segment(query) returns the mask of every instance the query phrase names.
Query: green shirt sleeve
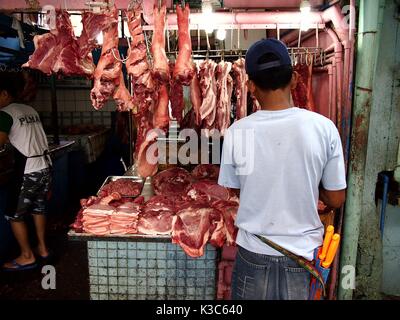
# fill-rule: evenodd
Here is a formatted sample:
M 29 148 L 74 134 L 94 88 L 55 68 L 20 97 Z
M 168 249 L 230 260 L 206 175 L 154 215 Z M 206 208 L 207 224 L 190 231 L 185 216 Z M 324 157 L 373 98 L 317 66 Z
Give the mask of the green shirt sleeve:
M 13 124 L 13 120 L 11 116 L 7 113 L 3 111 L 0 111 L 0 131 L 9 134 L 10 131 Z

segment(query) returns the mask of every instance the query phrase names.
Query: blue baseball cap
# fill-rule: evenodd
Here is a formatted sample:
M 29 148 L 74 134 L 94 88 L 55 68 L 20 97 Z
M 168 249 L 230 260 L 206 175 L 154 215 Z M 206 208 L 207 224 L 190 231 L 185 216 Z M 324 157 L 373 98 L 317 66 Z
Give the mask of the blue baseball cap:
M 278 40 L 273 38 L 259 40 L 253 44 L 248 50 L 246 54 L 245 63 L 245 68 L 248 75 L 253 76 L 262 71 L 281 66 L 291 65 L 291 59 L 289 55 L 288 50 L 284 43 Z M 263 56 L 269 53 L 274 54 L 278 59 L 278 60 L 266 63 L 258 64 L 259 59 Z

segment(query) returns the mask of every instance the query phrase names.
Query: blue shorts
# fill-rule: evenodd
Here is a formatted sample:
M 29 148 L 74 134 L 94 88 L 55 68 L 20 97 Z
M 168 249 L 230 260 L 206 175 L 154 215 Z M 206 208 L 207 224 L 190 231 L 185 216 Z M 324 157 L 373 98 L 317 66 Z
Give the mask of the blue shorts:
M 20 194 L 18 198 L 18 203 L 15 212 L 11 214 L 5 215 L 5 219 L 12 221 L 23 221 L 28 214 L 45 214 L 50 194 L 51 181 L 52 179 L 50 169 L 44 169 L 42 170 L 24 175 Z

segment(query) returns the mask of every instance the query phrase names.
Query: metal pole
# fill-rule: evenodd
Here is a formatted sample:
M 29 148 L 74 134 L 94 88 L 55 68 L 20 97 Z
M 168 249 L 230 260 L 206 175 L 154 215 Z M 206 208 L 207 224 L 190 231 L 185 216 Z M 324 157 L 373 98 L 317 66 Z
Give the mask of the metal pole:
M 58 114 L 57 98 L 56 93 L 56 76 L 53 74 L 50 79 L 51 95 L 51 99 L 52 111 L 51 116 L 54 139 L 53 143 L 58 145 L 60 141 L 59 138 Z
M 350 160 L 347 197 L 344 220 L 343 241 L 341 256 L 341 270 L 346 266 L 356 267 L 357 254 L 361 217 L 363 210 L 363 200 L 365 180 L 364 181 L 365 173 L 371 106 L 372 102 L 373 82 L 379 48 L 379 40 L 382 18 L 382 7 L 384 7 L 384 0 L 377 1 L 361 0 L 360 5 L 358 44 L 357 69 L 353 115 L 353 127 L 352 131 Z M 354 288 L 344 286 L 342 282 L 342 273 L 341 277 L 339 284 L 339 299 L 344 299 L 348 300 L 352 299 Z

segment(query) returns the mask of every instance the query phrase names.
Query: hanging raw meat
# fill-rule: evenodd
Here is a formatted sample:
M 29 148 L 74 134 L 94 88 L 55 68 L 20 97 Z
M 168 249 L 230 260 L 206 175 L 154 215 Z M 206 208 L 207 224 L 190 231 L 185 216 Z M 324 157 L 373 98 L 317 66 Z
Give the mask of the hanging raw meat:
M 153 124 L 154 128 L 158 128 L 167 131 L 169 124 L 170 119 L 169 116 L 169 108 L 168 110 L 169 102 L 168 89 L 166 85 L 165 84 L 161 84 L 158 89 L 158 97 L 153 116 Z
M 253 113 L 258 111 L 261 110 L 261 106 L 257 99 L 253 96 L 255 95 L 251 95 L 252 102 L 253 106 L 252 111 Z
M 189 27 L 189 18 L 190 10 L 188 2 L 183 10 L 179 4 L 176 5 L 177 16 L 178 26 L 178 44 L 179 50 L 177 60 L 173 71 L 174 79 L 178 82 L 184 85 L 189 86 L 192 79 L 194 75 L 194 72 L 191 55 L 192 53 L 192 46 Z
M 141 6 L 140 2 L 133 2 L 133 6 L 127 11 L 128 27 L 131 37 L 131 43 L 126 64 L 127 70 L 132 80 L 133 97 L 134 103 L 137 107 L 134 117 L 134 121 L 138 130 L 135 149 L 135 162 L 139 175 L 146 178 L 153 175 L 157 172 L 158 166 L 156 157 L 157 150 L 150 156 L 148 151 L 151 151 L 157 141 L 158 133 L 153 130 L 153 113 L 155 106 L 155 86 L 147 59 L 147 52 L 145 40 L 141 24 Z
M 154 18 L 154 30 L 151 51 L 152 49 L 153 61 L 153 78 L 157 81 L 161 83 L 168 83 L 169 79 L 169 68 L 168 61 L 165 50 L 165 30 L 166 10 L 166 6 L 164 1 L 160 9 L 155 5 L 153 10 Z
M 133 100 L 128 90 L 125 85 L 123 74 L 122 70 L 121 69 L 119 83 L 114 93 L 113 98 L 116 104 L 118 112 L 119 111 L 125 111 L 134 110 L 135 107 L 133 103 Z
M 106 10 L 105 12 L 99 13 L 94 13 L 90 11 L 85 11 L 82 15 L 82 31 L 81 35 L 78 39 L 79 54 L 82 58 L 92 53 L 91 52 L 96 46 L 98 46 L 96 38 L 102 31 L 106 29 L 112 24 L 117 23 L 115 16 L 112 11 Z
M 297 107 L 304 108 L 309 110 L 314 111 L 315 109 L 314 101 L 312 93 L 312 62 L 310 65 L 304 64 L 298 64 L 294 67 L 294 71 L 296 71 L 299 75 L 297 84 L 296 88 L 291 91 L 294 104 Z
M 201 93 L 200 82 L 198 77 L 197 66 L 195 63 L 193 63 L 194 75 L 190 84 L 190 97 L 193 110 L 195 114 L 195 124 L 198 126 L 202 125 L 201 124 L 201 116 L 200 111 L 202 103 L 202 97 Z
M 236 105 L 236 121 L 247 116 L 247 75 L 245 69 L 245 60 L 242 58 L 237 59 L 233 64 L 234 81 L 234 88 L 237 100 Z
M 184 103 L 183 85 L 179 82 L 171 75 L 170 84 L 170 95 L 169 93 L 171 104 L 171 111 L 172 117 L 176 119 L 180 125 L 181 125 L 183 117 Z M 170 67 L 171 73 L 174 68 L 174 63 L 170 61 Z
M 78 41 L 74 34 L 73 28 L 67 11 L 63 10 L 56 10 L 55 29 L 50 30 L 50 32 L 42 35 L 36 35 L 34 38 L 35 52 L 29 57 L 29 61 L 21 66 L 39 70 L 48 75 L 55 73 L 61 73 L 65 75 L 70 75 L 91 77 L 94 70 L 93 60 L 89 49 L 93 48 L 91 43 L 81 52 Z M 101 21 L 107 17 L 103 15 Z M 87 21 L 82 22 L 87 23 Z
M 118 17 L 118 12 L 115 6 L 110 11 L 115 19 L 113 23 L 111 23 L 107 29 L 103 31 L 103 43 L 100 58 L 94 73 L 94 86 L 91 92 L 91 99 L 93 107 L 97 110 L 103 108 L 108 99 L 113 96 L 121 81 L 121 77 L 122 63 L 117 59 L 120 59 L 118 48 L 118 25 L 117 21 Z
M 137 136 L 135 150 L 135 161 L 139 175 L 144 178 L 155 175 L 158 169 L 158 160 L 157 139 L 159 137 L 159 133 L 153 129 L 152 118 L 153 120 L 153 113 L 148 110 L 141 113 L 134 115 L 134 120 L 138 131 Z
M 229 62 L 221 61 L 218 65 L 216 69 L 217 95 L 216 119 L 216 123 L 215 128 L 219 130 L 222 136 L 226 130 L 230 126 L 230 122 L 231 102 L 233 87 L 233 80 L 229 74 L 233 65 Z
M 217 88 L 215 76 L 214 72 L 217 65 L 214 61 L 206 59 L 200 66 L 199 76 L 200 78 L 200 86 L 203 99 L 200 109 L 200 119 L 203 120 L 207 118 L 207 122 L 210 126 L 214 123 L 216 110 L 217 94 Z

